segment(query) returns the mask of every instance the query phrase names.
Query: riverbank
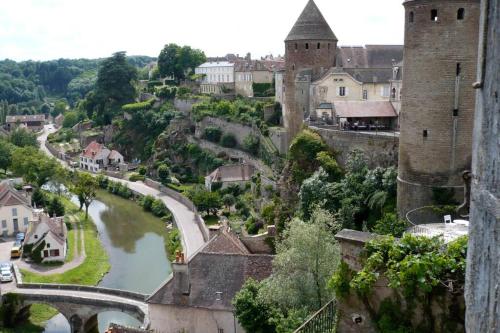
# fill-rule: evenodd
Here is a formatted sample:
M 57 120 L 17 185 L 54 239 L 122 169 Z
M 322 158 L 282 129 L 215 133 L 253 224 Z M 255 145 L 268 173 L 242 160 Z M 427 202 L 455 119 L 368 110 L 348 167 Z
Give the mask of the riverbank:
M 83 230 L 84 246 L 86 256 L 82 263 L 76 267 L 63 273 L 57 274 L 43 275 L 35 273 L 22 269 L 23 281 L 29 283 L 48 283 L 69 284 L 92 285 L 97 285 L 110 268 L 109 258 L 99 239 L 96 227 L 90 216 L 86 221 L 84 212 L 79 211 L 77 206 L 68 200 L 63 200 L 68 214 L 77 217 L 82 228 L 80 234 Z

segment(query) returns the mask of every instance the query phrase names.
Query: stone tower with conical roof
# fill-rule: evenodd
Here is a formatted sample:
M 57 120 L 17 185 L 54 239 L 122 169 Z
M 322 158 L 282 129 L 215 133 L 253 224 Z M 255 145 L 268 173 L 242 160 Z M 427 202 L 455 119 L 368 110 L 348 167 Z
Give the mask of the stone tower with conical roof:
M 316 5 L 313 0 L 309 0 L 306 6 L 285 40 L 285 54 L 286 66 L 284 82 L 285 84 L 285 105 L 283 109 L 284 123 L 288 133 L 289 142 L 293 139 L 300 129 L 304 119 L 304 114 L 308 112 L 309 104 L 309 83 L 317 79 L 335 64 L 337 44 L 337 38 Z

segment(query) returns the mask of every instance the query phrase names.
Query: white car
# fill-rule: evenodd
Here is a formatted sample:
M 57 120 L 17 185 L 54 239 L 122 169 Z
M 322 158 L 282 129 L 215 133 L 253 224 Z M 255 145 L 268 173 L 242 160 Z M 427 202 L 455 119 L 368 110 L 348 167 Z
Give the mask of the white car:
M 13 281 L 13 276 L 10 270 L 1 270 L 0 273 L 0 281 L 3 282 L 9 282 Z

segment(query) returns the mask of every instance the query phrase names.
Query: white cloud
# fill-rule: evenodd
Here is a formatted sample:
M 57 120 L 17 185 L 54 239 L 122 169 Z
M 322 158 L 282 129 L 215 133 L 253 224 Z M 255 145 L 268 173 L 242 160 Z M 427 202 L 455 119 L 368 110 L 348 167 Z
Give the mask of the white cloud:
M 283 41 L 305 5 L 307 0 L 254 0 L 250 2 L 241 0 L 143 0 L 139 1 L 123 0 L 18 0 L 0 2 L 0 59 L 11 58 L 17 60 L 67 58 L 86 58 L 105 57 L 116 51 L 124 50 L 131 54 L 141 54 L 157 56 L 163 45 L 172 42 L 202 49 L 209 55 L 223 55 L 227 53 L 251 53 L 256 56 L 272 53 L 276 54 L 285 52 Z M 340 45 L 389 44 L 403 44 L 403 8 L 400 0 L 373 1 L 369 0 L 315 0 L 337 36 Z

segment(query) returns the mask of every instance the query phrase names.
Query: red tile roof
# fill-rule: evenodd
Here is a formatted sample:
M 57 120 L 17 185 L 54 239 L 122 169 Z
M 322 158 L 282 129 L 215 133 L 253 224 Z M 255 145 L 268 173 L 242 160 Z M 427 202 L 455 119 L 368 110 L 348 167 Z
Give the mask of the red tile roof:
M 93 141 L 83 150 L 82 155 L 83 157 L 92 158 L 93 158 L 100 153 L 104 146 L 95 141 Z

